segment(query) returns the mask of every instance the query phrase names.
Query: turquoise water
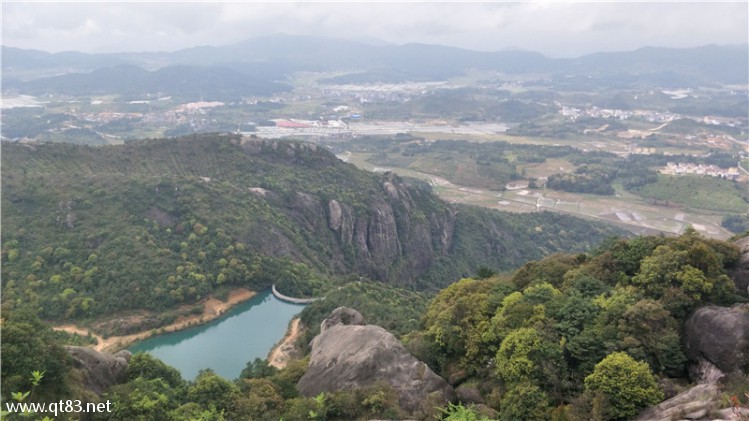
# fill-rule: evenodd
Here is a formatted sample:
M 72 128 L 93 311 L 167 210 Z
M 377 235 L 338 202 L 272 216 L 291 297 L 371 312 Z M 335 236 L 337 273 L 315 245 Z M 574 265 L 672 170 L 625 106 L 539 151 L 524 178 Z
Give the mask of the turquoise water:
M 303 309 L 304 305 L 290 304 L 277 299 L 268 291 L 260 293 L 251 299 L 233 308 L 221 317 L 203 325 L 177 332 L 160 335 L 132 345 L 129 349 L 133 353 L 142 351 L 147 352 L 179 370 L 184 379 L 193 380 L 201 369 L 209 368 L 227 379 L 237 378 L 248 361 L 258 358 L 266 358 L 272 347 L 283 338 L 290 320 Z

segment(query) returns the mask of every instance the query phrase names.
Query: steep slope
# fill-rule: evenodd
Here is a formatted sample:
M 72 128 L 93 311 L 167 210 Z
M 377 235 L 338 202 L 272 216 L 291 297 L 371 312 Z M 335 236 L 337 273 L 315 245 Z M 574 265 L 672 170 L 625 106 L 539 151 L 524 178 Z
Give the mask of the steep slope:
M 501 413 L 498 419 L 554 419 L 558 413 L 571 420 L 589 420 L 592 413 L 602 414 L 599 419 L 614 420 L 633 419 L 640 411 L 678 393 L 674 385 L 703 382 L 705 367 L 711 367 L 712 382 L 731 372 L 718 387 L 723 396 L 742 396 L 745 390 L 749 348 L 749 318 L 745 296 L 727 274 L 740 263 L 739 249 L 733 244 L 701 237 L 693 229 L 678 237 L 646 236 L 612 242 L 585 256 L 557 254 L 525 265 L 510 278 L 462 279 L 439 292 L 422 316 L 422 330 L 408 334 L 407 345 L 418 359 L 425 362 L 452 385 L 463 403 L 485 403 Z M 677 419 L 703 419 L 699 416 L 683 416 L 709 406 L 709 400 L 697 389 L 677 402 L 685 411 Z M 647 419 L 667 419 L 655 415 Z M 685 402 L 696 402 L 690 409 Z
M 279 281 L 287 294 L 319 294 L 327 279 L 352 274 L 402 286 L 433 290 L 471 273 L 482 264 L 502 271 L 559 250 L 584 250 L 614 232 L 611 228 L 574 218 L 551 214 L 513 215 L 473 208 L 449 206 L 431 193 L 426 185 L 414 186 L 392 174 L 373 175 L 342 162 L 319 146 L 301 143 L 244 139 L 237 136 L 208 135 L 166 140 L 147 140 L 114 147 L 88 147 L 60 144 L 2 144 L 3 304 L 10 306 L 40 305 L 44 317 L 57 319 L 93 316 L 125 309 L 163 309 L 199 299 L 223 286 L 244 286 L 257 290 Z

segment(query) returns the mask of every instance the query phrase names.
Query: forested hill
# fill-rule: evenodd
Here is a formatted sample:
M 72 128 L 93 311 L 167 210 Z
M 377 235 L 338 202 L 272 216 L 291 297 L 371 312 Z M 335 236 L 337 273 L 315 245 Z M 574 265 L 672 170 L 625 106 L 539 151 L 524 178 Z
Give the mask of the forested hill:
M 4 309 L 32 306 L 48 319 L 95 317 L 127 309 L 161 310 L 200 299 L 220 288 L 242 286 L 258 290 L 280 281 L 283 292 L 302 295 L 320 294 L 333 280 L 353 275 L 423 290 L 436 290 L 482 266 L 503 271 L 560 250 L 587 250 L 615 230 L 575 218 L 548 213 L 519 215 L 445 204 L 432 193 L 429 185 L 404 180 L 392 174 L 374 175 L 342 162 L 322 147 L 302 143 L 248 139 L 227 135 L 204 135 L 173 139 L 145 140 L 118 146 L 88 147 L 65 144 L 2 144 L 2 269 Z
M 2 336 L 2 398 L 9 402 L 11 391 L 32 391 L 29 402 L 52 402 L 70 398 L 112 403 L 115 413 L 93 414 L 92 420 L 280 420 L 440 419 L 445 420 L 631 420 L 645 408 L 686 389 L 666 405 L 672 414 L 640 414 L 637 420 L 671 420 L 674 413 L 710 414 L 708 419 L 732 419 L 732 413 L 715 411 L 735 399 L 736 405 L 748 403 L 743 396 L 748 387 L 746 342 L 747 304 L 717 308 L 746 300 L 743 284 L 739 292 L 726 274 L 749 266 L 749 251 L 724 242 L 702 238 L 693 229 L 679 237 L 641 237 L 608 241 L 591 253 L 557 254 L 525 264 L 511 276 L 487 276 L 482 279 L 461 279 L 438 293 L 431 301 L 423 294 L 368 282 L 349 282 L 304 309 L 300 316 L 305 330 L 297 344 L 305 347 L 334 308 L 341 306 L 358 307 L 367 323 L 384 327 L 398 335 L 412 353 L 455 387 L 459 403 L 447 407 L 428 397 L 416 413 L 404 413 L 399 403 L 399 391 L 388 383 L 393 378 L 420 379 L 403 374 L 411 367 L 396 368 L 398 374 L 371 385 L 351 384 L 314 396 L 304 396 L 295 386 L 308 369 L 309 358 L 292 361 L 280 372 L 261 359 L 249 362 L 236 381 L 225 380 L 208 369 L 192 381 L 184 380 L 178 371 L 147 354 L 133 355 L 122 378 L 102 396 L 86 396 L 82 377 L 51 330 L 31 312 L 4 310 Z M 393 364 L 399 355 L 391 349 L 359 365 Z M 693 368 L 706 365 L 712 367 L 708 375 L 727 374 L 716 386 L 700 382 L 704 372 Z M 357 353 L 346 351 L 330 367 L 341 366 Z M 43 380 L 35 387 L 29 372 L 44 371 Z M 374 326 L 344 326 L 345 322 L 334 328 L 381 329 Z

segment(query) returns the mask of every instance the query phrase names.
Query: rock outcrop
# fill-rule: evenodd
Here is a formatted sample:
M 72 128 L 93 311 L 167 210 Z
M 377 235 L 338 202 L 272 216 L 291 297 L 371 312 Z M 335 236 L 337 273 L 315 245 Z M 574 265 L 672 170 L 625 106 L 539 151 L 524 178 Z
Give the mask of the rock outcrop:
M 346 307 L 339 307 L 332 311 L 330 316 L 323 321 L 321 325 L 321 332 L 328 329 L 330 327 L 338 325 L 365 325 L 363 316 L 356 310 Z
M 451 386 L 423 363 L 412 356 L 394 336 L 381 327 L 373 325 L 362 325 L 363 317 L 355 310 L 339 307 L 321 324 L 321 332 L 311 343 L 312 350 L 308 369 L 297 384 L 298 391 L 306 396 L 314 396 L 320 393 L 364 387 L 385 381 L 398 393 L 400 409 L 412 414 L 421 410 L 428 395 L 432 397 L 439 393 L 443 402 L 452 400 L 455 394 Z
M 740 304 L 730 307 L 706 306 L 698 309 L 685 323 L 685 354 L 693 363 L 698 364 L 704 359 L 725 373 L 746 369 L 749 364 L 749 304 Z
M 743 417 L 749 416 L 749 409 L 745 408 L 736 409 L 732 408 L 720 408 L 721 394 L 720 388 L 715 384 L 705 384 L 697 385 L 653 407 L 644 410 L 634 421 L 672 421 L 676 420 L 701 421 L 734 421 L 742 419 L 739 414 Z
M 109 387 L 123 382 L 127 380 L 127 367 L 132 354 L 126 350 L 120 351 L 115 354 L 102 353 L 86 347 L 70 346 L 65 347 L 72 358 L 74 367 L 80 371 L 83 375 L 83 383 L 85 388 L 99 395 L 105 392 Z
M 435 201 L 433 195 L 415 188 L 395 174 L 384 174 L 378 185 L 363 186 L 353 180 L 341 180 L 340 190 L 372 188 L 366 200 L 357 200 L 355 195 L 342 195 L 336 198 L 325 195 L 301 191 L 266 194 L 267 190 L 250 189 L 260 198 L 292 220 L 295 226 L 304 232 L 314 232 L 317 239 L 324 242 L 332 250 L 325 265 L 328 269 L 347 273 L 355 272 L 373 279 L 382 281 L 419 278 L 439 258 L 450 254 L 455 235 L 456 209 Z M 261 155 L 265 160 L 329 171 L 331 167 L 340 165 L 340 161 L 332 154 L 315 146 L 302 143 L 273 141 L 257 139 L 242 139 L 241 146 L 249 155 Z M 273 255 L 291 257 L 295 260 L 315 264 L 309 258 L 311 253 L 299 249 L 299 244 L 289 241 L 288 234 L 272 227 L 256 227 L 242 239 L 246 244 L 261 243 L 263 249 Z
M 717 407 L 716 401 L 719 396 L 719 390 L 717 385 L 713 384 L 699 384 L 653 407 L 647 409 L 638 416 L 634 421 L 656 421 L 689 420 L 697 420 L 702 419 Z

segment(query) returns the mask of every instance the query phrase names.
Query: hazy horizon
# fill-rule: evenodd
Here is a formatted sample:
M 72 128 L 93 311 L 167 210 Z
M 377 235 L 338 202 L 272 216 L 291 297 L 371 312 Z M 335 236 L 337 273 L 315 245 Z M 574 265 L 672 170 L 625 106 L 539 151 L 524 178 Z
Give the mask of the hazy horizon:
M 200 46 L 222 46 L 260 37 L 284 34 L 349 40 L 375 44 L 406 44 L 413 43 L 441 45 L 477 51 L 521 50 L 538 52 L 550 58 L 576 57 L 597 52 L 629 51 L 644 47 L 688 48 L 709 45 L 741 45 L 749 42 L 749 2 L 648 3 L 573 3 L 569 2 L 523 3 L 230 3 L 88 3 L 2 2 L 2 45 L 50 52 L 77 51 L 90 53 L 167 52 Z

